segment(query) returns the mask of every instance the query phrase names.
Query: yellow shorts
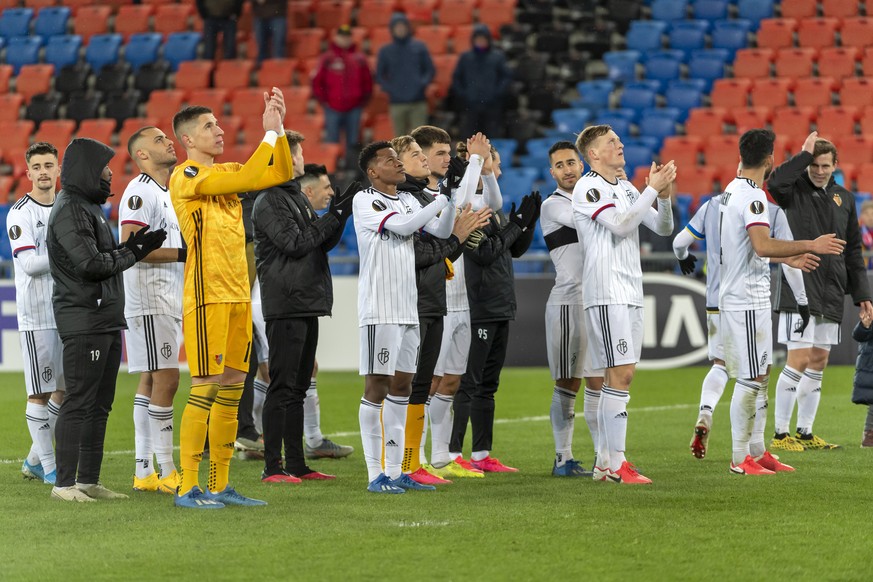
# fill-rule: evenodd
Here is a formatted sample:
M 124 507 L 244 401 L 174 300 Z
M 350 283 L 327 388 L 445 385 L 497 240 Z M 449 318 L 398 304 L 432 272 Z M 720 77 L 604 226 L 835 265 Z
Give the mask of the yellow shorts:
M 187 357 L 192 378 L 222 374 L 225 366 L 246 372 L 248 372 L 252 337 L 252 316 L 250 303 L 212 303 L 197 308 L 183 317 L 183 330 Z

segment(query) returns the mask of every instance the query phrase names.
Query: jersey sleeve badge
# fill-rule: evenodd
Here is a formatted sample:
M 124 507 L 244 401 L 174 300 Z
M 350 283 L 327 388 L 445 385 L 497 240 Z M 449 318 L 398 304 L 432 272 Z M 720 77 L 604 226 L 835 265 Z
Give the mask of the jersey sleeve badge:
M 17 225 L 13 225 L 9 230 L 9 238 L 12 240 L 16 240 L 20 237 L 22 233 L 22 229 Z
M 184 175 L 189 178 L 194 178 L 198 175 L 199 171 L 198 167 L 192 166 L 187 166 L 184 170 Z
M 132 210 L 138 210 L 142 207 L 143 203 L 142 198 L 138 196 L 134 195 L 129 198 L 128 203 L 128 207 Z
M 586 191 L 586 199 L 591 203 L 597 203 L 601 199 L 601 195 L 598 189 L 593 188 Z
M 764 211 L 764 206 L 762 202 L 756 200 L 751 203 L 749 208 L 752 213 L 758 215 L 762 214 Z
M 382 201 L 377 199 L 372 202 L 372 208 L 377 212 L 381 212 L 386 210 L 387 209 L 387 205 Z

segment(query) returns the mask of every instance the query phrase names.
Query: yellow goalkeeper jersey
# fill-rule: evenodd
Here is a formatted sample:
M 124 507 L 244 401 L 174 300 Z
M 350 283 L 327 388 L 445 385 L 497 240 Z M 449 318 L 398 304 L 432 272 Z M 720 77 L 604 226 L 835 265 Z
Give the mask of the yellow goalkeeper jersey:
M 184 273 L 183 310 L 185 314 L 205 304 L 250 302 L 244 231 L 241 205 L 238 194 L 267 188 L 286 182 L 293 177 L 292 160 L 287 140 L 283 133 L 276 141 L 275 147 L 263 141 L 246 163 L 218 163 L 208 166 L 189 160 L 174 169 L 169 182 L 170 193 L 188 251 Z

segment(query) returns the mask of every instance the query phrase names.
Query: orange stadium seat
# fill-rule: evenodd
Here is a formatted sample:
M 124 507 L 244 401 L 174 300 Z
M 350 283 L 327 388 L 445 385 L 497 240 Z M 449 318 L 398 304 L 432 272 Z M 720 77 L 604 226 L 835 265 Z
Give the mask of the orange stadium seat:
M 193 60 L 179 62 L 179 68 L 175 76 L 175 87 L 178 89 L 199 89 L 211 87 L 211 77 L 215 66 L 213 61 L 209 60 Z
M 132 34 L 138 33 L 149 32 L 149 19 L 156 9 L 153 6 L 140 4 L 129 4 L 120 7 L 114 21 L 114 32 L 121 34 L 126 42 Z
M 810 125 L 815 117 L 815 109 L 811 107 L 780 107 L 775 109 L 771 123 L 773 131 L 778 135 L 788 138 L 805 138 L 810 132 Z
M 381 47 L 392 42 L 393 38 L 391 32 L 388 28 L 377 28 L 370 30 L 369 41 L 369 55 L 377 55 Z
M 85 119 L 80 124 L 76 133 L 77 137 L 88 137 L 102 142 L 107 144 L 111 143 L 111 137 L 115 130 L 116 124 L 115 120 L 111 119 Z
M 441 55 L 448 52 L 448 40 L 452 33 L 452 28 L 444 25 L 428 25 L 426 26 L 420 26 L 415 29 L 415 37 L 423 42 L 427 47 L 432 55 Z
M 59 147 L 65 146 L 69 143 L 76 128 L 76 121 L 68 120 L 46 120 L 41 123 L 39 128 L 34 136 L 34 141 L 45 141 L 54 144 Z
M 817 57 L 818 52 L 815 48 L 802 47 L 796 48 L 778 49 L 775 58 L 775 68 L 777 77 L 792 77 L 794 78 L 811 76 L 813 71 L 813 64 Z
M 714 83 L 712 92 L 710 96 L 712 106 L 723 107 L 729 109 L 740 107 L 746 107 L 748 104 L 748 96 L 751 89 L 752 82 L 748 79 L 717 79 Z
M 203 89 L 196 89 L 189 91 L 185 102 L 190 105 L 201 105 L 210 108 L 218 118 L 224 115 L 225 105 L 228 100 L 229 91 L 225 89 L 220 89 L 207 88 Z
M 176 32 L 185 32 L 190 30 L 190 21 L 191 17 L 194 13 L 194 6 L 186 4 L 165 4 L 157 6 L 154 21 L 154 32 L 161 33 L 166 37 L 169 34 Z
M 77 16 L 79 9 L 83 7 L 90 6 L 96 4 L 96 0 L 64 0 L 63 5 L 71 9 L 72 16 Z
M 861 51 L 856 47 L 829 47 L 821 50 L 818 61 L 818 68 L 820 77 L 826 75 L 838 79 L 855 76 L 856 70 L 856 66 L 861 57 Z
M 438 12 L 438 23 L 446 25 L 461 25 L 473 23 L 473 10 L 475 3 L 470 0 L 441 0 L 440 6 Z
M 396 0 L 361 0 L 357 15 L 357 25 L 364 28 L 388 27 L 392 14 L 397 6 Z
M 738 135 L 709 136 L 704 143 L 704 152 L 705 164 L 711 167 L 731 165 L 732 163 L 735 168 L 739 160 L 738 139 Z
M 289 36 L 290 46 L 289 55 L 294 57 L 303 58 L 309 58 L 318 57 L 321 53 L 321 44 L 325 37 L 325 31 L 321 29 L 303 29 L 290 31 Z
M 846 187 L 851 189 L 853 184 L 856 180 L 859 170 L 858 166 L 854 164 L 848 164 L 842 163 L 842 159 L 839 164 L 839 168 L 842 172 L 845 180 Z
M 261 64 L 260 68 L 256 73 L 256 83 L 260 86 L 289 86 L 293 84 L 294 80 L 294 73 L 298 63 L 292 59 L 265 59 Z
M 10 196 L 12 192 L 12 187 L 15 181 L 12 176 L 0 176 L 0 204 L 6 204 L 11 201 Z M 28 180 L 28 184 L 30 183 Z
M 324 165 L 329 173 L 335 172 L 337 167 L 337 161 L 342 152 L 342 146 L 339 144 L 333 144 L 317 143 L 310 146 L 306 145 L 305 156 L 307 163 L 314 163 Z
M 770 121 L 772 117 L 772 111 L 766 107 L 745 107 L 732 110 L 731 115 L 738 134 L 741 134 L 750 129 L 765 127 Z
M 305 29 L 311 27 L 312 11 L 312 0 L 290 0 L 287 4 L 287 11 L 288 25 L 289 29 Z
M 860 2 L 857 0 L 822 0 L 822 9 L 824 17 L 831 17 L 844 18 L 858 15 Z
M 471 38 L 474 26 L 475 25 L 469 24 L 459 25 L 454 27 L 452 35 L 452 52 L 458 55 L 469 50 L 472 45 L 472 40 Z
M 232 114 L 243 118 L 260 117 L 264 109 L 263 93 L 265 88 L 246 88 L 233 89 L 230 97 L 231 111 Z
M 863 109 L 859 120 L 860 128 L 860 133 L 863 135 L 873 135 L 873 106 L 868 106 Z
M 73 20 L 74 34 L 82 36 L 83 43 L 88 43 L 91 36 L 98 34 L 103 34 L 108 32 L 108 20 L 111 14 L 111 7 L 104 5 L 98 5 L 96 6 L 84 6 L 79 9 L 76 16 Z
M 840 163 L 845 163 L 858 165 L 870 163 L 873 163 L 873 137 L 866 135 L 851 135 L 842 137 L 834 140 L 839 153 Z
M 716 176 L 716 170 L 713 168 L 701 166 L 682 167 L 681 175 L 677 176 L 676 185 L 677 191 L 683 193 L 688 193 L 697 196 L 709 194 L 715 191 L 716 187 L 714 183 Z
M 6 64 L 2 64 L 0 67 L 0 94 L 8 93 L 9 87 L 9 82 L 12 76 L 13 72 L 13 66 Z
M 241 136 L 240 132 L 242 127 L 243 122 L 242 118 L 231 115 L 222 115 L 218 120 L 219 126 L 223 129 L 225 136 L 225 142 L 229 144 L 234 144 L 241 143 Z
M 360 49 L 363 50 L 364 45 L 366 41 L 370 38 L 371 29 L 363 27 L 358 26 L 351 28 L 351 34 L 353 43 Z
M 25 176 L 27 169 L 25 157 L 26 145 L 25 147 L 15 148 L 16 149 L 3 150 L 3 160 L 12 167 L 11 175 L 15 178 L 26 180 Z
M 33 121 L 27 120 L 19 120 L 15 121 L 5 122 L 0 123 L 0 149 L 5 153 L 16 150 L 23 150 L 27 148 L 29 144 L 29 138 L 33 134 L 35 125 Z
M 403 7 L 409 19 L 413 22 L 423 24 L 432 24 L 434 19 L 434 14 L 439 8 L 440 0 L 403 0 Z
M 365 111 L 372 115 L 383 113 L 388 113 L 390 100 L 387 94 L 377 85 L 374 89 L 370 99 L 366 107 Z
M 25 102 L 29 102 L 33 95 L 49 92 L 54 69 L 54 66 L 49 64 L 22 65 L 16 81 L 16 92 L 24 97 Z
M 732 180 L 736 178 L 739 161 L 739 154 L 737 150 L 735 153 L 735 159 L 731 163 L 720 166 L 714 168 L 714 179 L 719 185 L 719 189 L 715 191 L 718 192 L 723 191 Z
M 32 191 L 32 182 L 25 176 L 27 175 L 22 175 L 19 179 L 16 185 L 14 190 L 11 194 L 16 201 L 21 199 Z M 19 152 L 22 154 L 25 152 Z
M 671 160 L 675 160 L 677 167 L 681 167 L 685 172 L 685 168 L 696 166 L 698 162 L 698 155 L 702 148 L 702 139 L 695 136 L 673 136 L 665 138 L 663 146 L 660 152 L 660 159 L 662 163 Z
M 839 82 L 830 77 L 810 77 L 798 79 L 793 90 L 795 105 L 801 107 L 811 106 L 816 108 L 831 105 L 833 101 L 833 92 L 839 88 Z
M 775 51 L 771 49 L 750 48 L 738 50 L 733 64 L 733 71 L 734 77 L 741 78 L 766 78 L 771 76 L 771 64 L 774 60 L 775 56 Z
M 863 17 L 847 18 L 843 20 L 840 32 L 841 34 L 841 44 L 845 47 L 851 46 L 858 47 L 864 47 L 873 45 L 873 18 Z
M 310 144 L 319 143 L 322 141 L 322 131 L 324 127 L 324 115 L 320 110 L 318 114 L 310 116 L 299 116 L 293 120 L 294 125 L 293 129 L 303 134 L 307 139 Z M 260 140 L 263 136 L 263 130 L 261 130 L 262 136 L 256 139 Z
M 817 0 L 791 0 L 780 3 L 781 12 L 782 18 L 810 18 L 816 16 L 817 6 Z
M 115 176 L 121 176 L 127 173 L 130 160 L 130 157 L 126 151 L 127 140 L 120 142 L 120 150 L 110 161 L 108 165 L 114 177 Z
M 314 9 L 315 23 L 318 28 L 326 29 L 332 32 L 337 28 L 343 25 L 350 25 L 352 12 L 355 2 L 346 0 L 318 0 L 315 4 Z
M 282 89 L 285 100 L 287 112 L 288 115 L 302 115 L 306 114 L 311 96 L 311 88 L 308 84 L 303 86 L 297 86 L 283 87 Z
M 144 117 L 142 118 L 129 118 L 124 121 L 118 133 L 119 143 L 122 147 L 126 147 L 131 135 L 144 126 L 155 126 L 160 127 L 160 120 L 154 117 Z M 161 129 L 168 133 L 172 131 L 161 127 Z M 123 158 L 126 156 L 114 156 L 117 158 Z
M 222 88 L 231 89 L 242 88 L 250 86 L 250 82 L 254 66 L 254 61 L 250 60 L 236 59 L 224 60 L 218 63 L 213 76 L 213 83 L 215 88 Z
M 157 7 L 170 4 L 175 2 L 177 0 L 142 0 L 142 4 L 149 4 L 153 5 Z
M 873 77 L 873 45 L 872 45 L 865 48 L 861 62 L 862 76 Z
M 858 107 L 848 106 L 827 106 L 821 108 L 816 119 L 817 131 L 824 135 L 846 135 L 855 133 L 855 125 L 860 116 L 860 111 Z
M 835 34 L 839 26 L 839 20 L 835 18 L 810 18 L 800 20 L 798 28 L 798 44 L 800 47 L 821 48 L 832 46 L 835 44 Z
M 873 105 L 873 78 L 861 77 L 850 77 L 843 80 L 842 86 L 839 93 L 840 99 L 840 103 L 844 106 L 862 106 Z
M 159 118 L 161 119 L 172 118 L 181 108 L 186 99 L 187 91 L 177 90 L 156 90 L 151 93 L 145 107 L 146 116 Z
M 432 57 L 436 70 L 436 74 L 433 82 L 437 87 L 442 96 L 446 95 L 451 84 L 452 77 L 460 55 L 454 54 L 442 55 Z
M 789 78 L 773 78 L 769 79 L 759 79 L 754 81 L 750 94 L 752 106 L 775 107 L 784 106 L 788 104 L 788 95 L 794 84 L 794 80 Z
M 855 179 L 858 191 L 870 192 L 873 191 L 873 164 L 868 163 L 862 164 L 857 168 Z
M 311 57 L 298 60 L 298 72 L 303 79 L 304 84 L 309 84 L 315 73 L 319 59 L 319 57 Z
M 761 21 L 759 29 L 757 33 L 757 46 L 760 48 L 770 48 L 775 49 L 792 47 L 794 43 L 794 34 L 797 28 L 797 20 L 789 18 L 783 18 L 781 19 L 765 19 Z
M 690 136 L 698 136 L 703 137 L 711 135 L 720 135 L 724 133 L 724 123 L 728 116 L 727 110 L 723 108 L 713 107 L 709 108 L 696 108 L 691 110 L 688 118 L 685 123 L 685 133 Z
M 515 22 L 516 19 L 515 14 L 516 0 L 482 0 L 478 10 L 478 22 L 488 25 L 491 30 L 495 32 L 496 37 L 499 33 L 500 27 Z

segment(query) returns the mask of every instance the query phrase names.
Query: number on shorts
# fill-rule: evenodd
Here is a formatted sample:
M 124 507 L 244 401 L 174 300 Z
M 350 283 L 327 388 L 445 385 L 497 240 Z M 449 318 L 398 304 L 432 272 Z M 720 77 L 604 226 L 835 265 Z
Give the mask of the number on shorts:
M 100 350 L 91 350 L 91 356 L 92 362 L 95 361 L 99 361 L 100 355 Z
M 478 328 L 478 335 L 480 340 L 486 340 L 487 342 L 488 336 L 488 332 L 487 328 Z

